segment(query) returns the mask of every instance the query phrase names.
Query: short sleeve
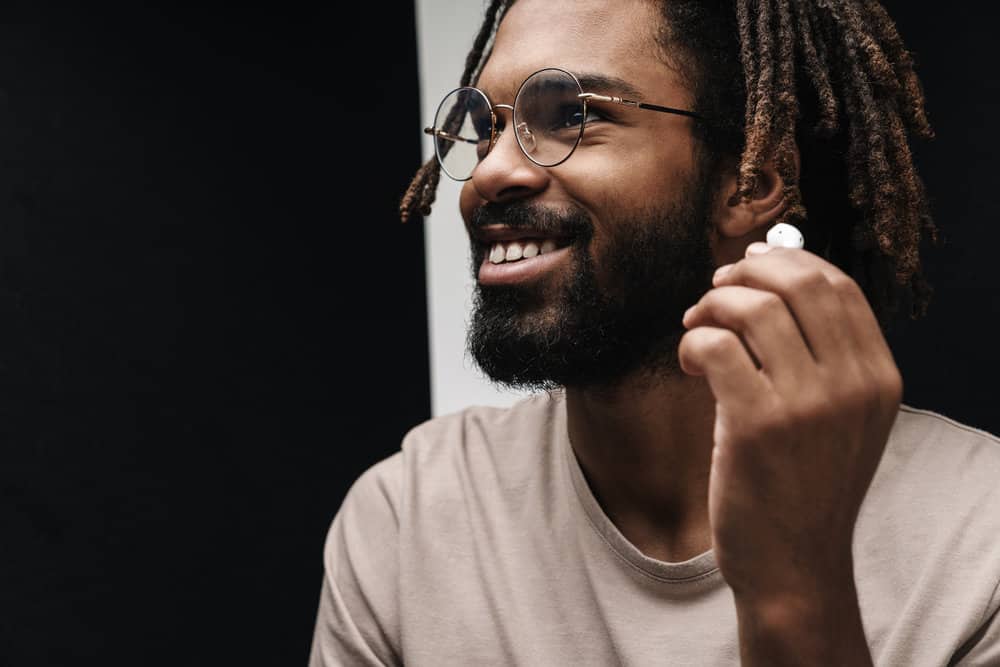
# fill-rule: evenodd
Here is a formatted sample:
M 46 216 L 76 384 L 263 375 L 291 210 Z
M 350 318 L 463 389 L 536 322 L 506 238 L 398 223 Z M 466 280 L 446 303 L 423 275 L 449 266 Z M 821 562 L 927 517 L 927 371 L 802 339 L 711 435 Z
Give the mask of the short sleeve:
M 346 495 L 330 527 L 324 549 L 324 574 L 309 661 L 309 667 L 401 665 L 398 592 L 399 538 L 398 504 L 402 479 L 402 454 L 398 453 L 371 467 L 356 480 Z

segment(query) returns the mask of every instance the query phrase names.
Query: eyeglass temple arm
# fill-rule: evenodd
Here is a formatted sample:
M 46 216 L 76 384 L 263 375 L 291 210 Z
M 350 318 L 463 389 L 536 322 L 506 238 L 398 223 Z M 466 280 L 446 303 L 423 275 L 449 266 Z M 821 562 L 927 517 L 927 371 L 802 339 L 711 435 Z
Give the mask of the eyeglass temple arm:
M 430 135 L 443 138 L 455 142 L 463 142 L 473 144 L 478 144 L 480 140 L 466 138 L 448 133 L 443 130 L 432 128 L 424 128 L 424 133 Z
M 582 93 L 577 96 L 583 100 L 611 103 L 638 108 L 652 110 L 665 113 L 670 113 L 700 119 L 704 118 L 700 115 L 690 111 L 624 99 L 616 96 L 607 96 L 594 93 Z

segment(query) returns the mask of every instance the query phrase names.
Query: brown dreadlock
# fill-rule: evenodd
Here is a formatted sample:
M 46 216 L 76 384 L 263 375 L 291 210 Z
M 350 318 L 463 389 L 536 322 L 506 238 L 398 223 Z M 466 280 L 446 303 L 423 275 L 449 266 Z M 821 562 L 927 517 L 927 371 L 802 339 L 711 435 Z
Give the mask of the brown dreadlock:
M 400 205 L 401 220 L 405 223 L 416 210 L 423 215 L 429 214 L 436 195 L 436 191 L 440 176 L 440 167 L 435 157 L 427 161 L 418 171 L 407 190 Z M 502 17 L 501 9 L 506 10 L 515 0 L 491 0 L 486 12 L 486 17 L 475 39 L 471 50 L 467 57 L 461 80 L 460 86 L 473 85 L 478 78 L 478 73 L 484 63 L 483 54 Z
M 696 109 L 711 121 L 694 123 L 696 134 L 719 165 L 723 156 L 739 156 L 739 196 L 750 199 L 763 163 L 771 157 L 785 184 L 786 209 L 782 220 L 801 226 L 812 248 L 850 273 L 863 288 L 883 327 L 904 302 L 914 317 L 925 314 L 931 291 L 921 274 L 920 245 L 924 239 L 938 240 L 923 185 L 916 171 L 908 137 L 934 138 L 924 108 L 924 97 L 912 60 L 887 12 L 877 0 L 668 0 L 659 2 L 665 21 L 659 39 L 665 53 L 681 62 L 694 93 Z M 488 43 L 513 0 L 492 0 L 466 63 L 461 85 L 473 85 L 488 54 Z M 400 204 L 401 219 L 405 222 L 414 212 L 429 214 L 440 174 L 435 158 L 420 168 Z M 801 155 L 801 173 L 796 177 L 796 149 Z

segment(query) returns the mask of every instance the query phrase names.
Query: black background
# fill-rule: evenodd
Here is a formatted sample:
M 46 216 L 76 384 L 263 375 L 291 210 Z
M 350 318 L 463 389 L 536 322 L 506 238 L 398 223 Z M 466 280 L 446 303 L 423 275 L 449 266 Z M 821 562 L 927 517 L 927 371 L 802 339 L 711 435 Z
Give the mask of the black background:
M 405 3 L 317 7 L 297 2 L 255 11 L 209 3 L 196 10 L 142 6 L 106 8 L 98 3 L 79 10 L 28 14 L 0 23 L 0 380 L 3 386 L 0 573 L 0 663 L 18 665 L 305 664 L 318 600 L 324 535 L 350 481 L 372 462 L 396 450 L 404 431 L 430 415 L 421 223 L 400 224 L 395 213 L 400 195 L 419 164 L 419 105 L 413 12 Z
M 929 6 L 895 0 L 885 3 L 913 54 L 926 92 L 928 113 L 938 138 L 915 146 L 915 156 L 930 195 L 932 210 L 944 242 L 927 253 L 926 273 L 936 292 L 927 318 L 903 326 L 889 338 L 905 382 L 904 401 L 914 406 L 935 410 L 973 426 L 1000 434 L 1000 411 L 996 407 L 996 382 L 1000 359 L 996 327 L 1000 319 L 1000 275 L 996 270 L 996 252 L 1000 245 L 1000 207 L 997 196 L 1000 180 L 995 164 L 1000 145 L 996 119 L 1000 117 L 1000 76 L 996 71 L 996 37 L 988 27 L 992 17 L 984 7 L 957 4 Z
M 341 5 L 326 10 L 288 1 L 262 11 L 205 3 L 197 9 L 87 5 L 86 10 L 9 10 L 0 24 L 0 630 L 0 665 L 305 664 L 317 604 L 325 532 L 348 486 L 367 466 L 396 450 L 405 431 L 429 416 L 422 223 L 398 224 L 397 200 L 419 162 L 419 106 L 412 6 L 408 3 Z M 992 407 L 998 358 L 993 329 L 998 313 L 996 177 L 998 86 L 986 13 L 920 12 L 915 3 L 891 2 L 905 40 L 916 53 L 938 139 L 916 151 L 946 243 L 928 256 L 928 275 L 938 292 L 928 317 L 891 337 L 906 381 L 906 401 L 1000 433 L 1000 418 Z

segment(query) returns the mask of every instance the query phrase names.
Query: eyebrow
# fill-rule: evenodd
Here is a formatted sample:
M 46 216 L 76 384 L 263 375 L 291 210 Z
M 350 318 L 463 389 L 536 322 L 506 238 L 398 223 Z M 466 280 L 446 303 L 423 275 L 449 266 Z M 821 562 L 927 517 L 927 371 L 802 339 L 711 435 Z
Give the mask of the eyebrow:
M 576 75 L 584 92 L 612 92 L 619 96 L 625 96 L 637 98 L 643 98 L 642 93 L 632 84 L 622 78 L 596 73 L 580 73 Z

